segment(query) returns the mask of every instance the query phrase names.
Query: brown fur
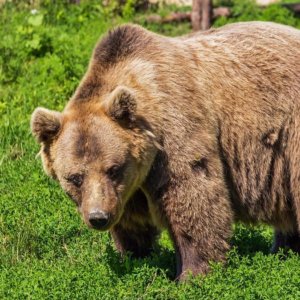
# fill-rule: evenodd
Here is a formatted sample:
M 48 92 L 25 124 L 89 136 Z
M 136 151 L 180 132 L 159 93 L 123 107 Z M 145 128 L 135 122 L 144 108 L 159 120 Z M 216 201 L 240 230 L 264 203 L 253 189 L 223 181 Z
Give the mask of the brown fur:
M 110 33 L 96 46 L 88 71 L 74 95 L 62 113 L 53 112 L 37 109 L 32 118 L 32 131 L 42 144 L 42 157 L 46 172 L 59 180 L 62 186 L 77 204 L 85 222 L 90 226 L 89 213 L 96 209 L 110 213 L 110 222 L 103 230 L 110 229 L 119 252 L 130 251 L 138 257 L 149 253 L 160 229 L 167 228 L 174 243 L 177 257 L 177 277 L 183 280 L 189 270 L 195 274 L 208 272 L 210 260 L 224 261 L 232 231 L 232 223 L 237 220 L 250 223 L 264 222 L 276 228 L 274 251 L 281 247 L 289 247 L 296 251 L 300 251 L 300 192 L 299 188 L 300 168 L 300 126 L 299 112 L 300 90 L 300 32 L 289 27 L 270 23 L 251 22 L 228 25 L 222 28 L 178 38 L 166 38 L 132 25 L 123 26 Z

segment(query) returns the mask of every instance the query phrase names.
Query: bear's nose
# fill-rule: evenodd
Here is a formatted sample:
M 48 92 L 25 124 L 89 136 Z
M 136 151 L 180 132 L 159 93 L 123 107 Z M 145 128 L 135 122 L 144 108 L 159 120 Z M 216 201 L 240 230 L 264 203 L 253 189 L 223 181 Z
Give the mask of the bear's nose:
M 89 214 L 89 221 L 92 226 L 96 229 L 101 229 L 105 227 L 108 224 L 109 220 L 109 214 L 105 212 L 97 210 L 98 211 L 94 211 Z

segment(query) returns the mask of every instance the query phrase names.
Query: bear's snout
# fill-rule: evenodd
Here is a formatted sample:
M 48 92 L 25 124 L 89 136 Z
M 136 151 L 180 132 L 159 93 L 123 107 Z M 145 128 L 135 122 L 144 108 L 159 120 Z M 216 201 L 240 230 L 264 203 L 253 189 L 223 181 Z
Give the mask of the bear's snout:
M 110 219 L 110 214 L 106 212 L 100 210 L 96 210 L 89 213 L 88 218 L 89 222 L 93 228 L 100 230 L 102 230 L 106 228 L 109 223 Z

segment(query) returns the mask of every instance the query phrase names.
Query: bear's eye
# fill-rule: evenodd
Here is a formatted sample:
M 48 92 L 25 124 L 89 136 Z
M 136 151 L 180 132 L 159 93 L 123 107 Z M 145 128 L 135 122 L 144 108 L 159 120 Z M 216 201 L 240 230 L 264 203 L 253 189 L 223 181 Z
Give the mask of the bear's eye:
M 117 165 L 113 165 L 113 166 L 109 168 L 106 172 L 107 176 L 112 180 L 115 181 L 119 179 L 120 179 L 121 175 L 122 175 L 123 167 L 124 166 Z
M 67 181 L 71 183 L 78 188 L 81 187 L 81 186 L 83 182 L 83 175 L 79 174 L 73 174 L 69 176 L 66 179 Z

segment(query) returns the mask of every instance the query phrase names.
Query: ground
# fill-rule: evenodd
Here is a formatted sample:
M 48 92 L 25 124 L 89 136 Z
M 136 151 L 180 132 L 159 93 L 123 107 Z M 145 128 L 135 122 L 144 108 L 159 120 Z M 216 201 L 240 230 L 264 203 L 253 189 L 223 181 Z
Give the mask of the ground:
M 29 123 L 30 115 L 36 106 L 42 106 L 58 110 L 62 109 L 83 75 L 94 45 L 99 37 L 114 25 L 134 20 L 152 30 L 169 35 L 177 35 L 190 31 L 189 24 L 159 26 L 146 24 L 142 15 L 134 15 L 129 6 L 122 10 L 123 17 L 116 17 L 110 8 L 103 8 L 95 0 L 89 3 L 71 7 L 46 5 L 36 12 L 26 5 L 17 7 L 10 3 L 0 10 L 0 193 L 0 299 L 7 299 L 231 299 L 300 299 L 300 258 L 293 253 L 272 255 L 268 253 L 272 242 L 272 230 L 266 226 L 246 227 L 237 223 L 232 243 L 233 247 L 226 266 L 212 265 L 212 272 L 205 278 L 199 277 L 186 284 L 177 284 L 171 280 L 175 274 L 174 250 L 166 233 L 162 235 L 158 247 L 150 258 L 136 260 L 128 257 L 122 260 L 115 250 L 108 234 L 89 230 L 81 221 L 74 206 L 56 183 L 46 177 L 41 168 L 40 160 L 34 158 L 39 149 L 30 134 Z M 286 23 L 300 28 L 300 20 L 284 9 L 280 9 L 275 5 L 264 11 L 257 10 L 252 4 L 235 1 L 233 17 L 229 20 L 221 19 L 215 22 L 215 26 L 239 20 L 263 19 Z M 159 9 L 160 14 L 166 14 L 168 10 Z

